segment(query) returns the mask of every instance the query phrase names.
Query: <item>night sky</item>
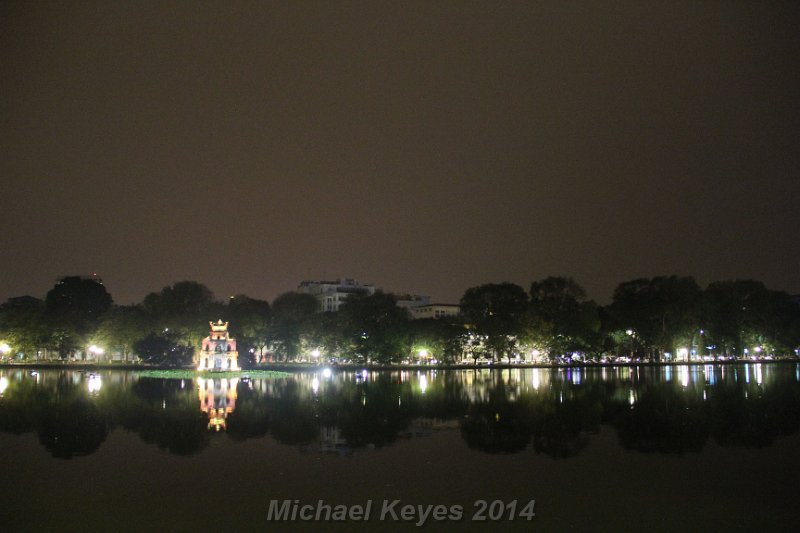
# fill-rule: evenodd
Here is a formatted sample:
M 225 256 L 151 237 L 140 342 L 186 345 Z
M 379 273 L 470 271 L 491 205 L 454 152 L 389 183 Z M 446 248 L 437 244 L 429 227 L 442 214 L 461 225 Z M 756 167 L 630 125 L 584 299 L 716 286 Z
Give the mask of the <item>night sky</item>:
M 43 297 L 59 275 L 99 273 L 117 303 L 130 303 L 179 280 L 205 283 L 219 299 L 238 292 L 270 300 L 306 279 L 353 277 L 387 290 L 431 295 L 435 301 L 456 302 L 468 287 L 507 280 L 525 286 L 548 275 L 572 276 L 603 304 L 620 281 L 665 274 L 694 275 L 701 285 L 717 280 L 755 277 L 773 288 L 800 294 L 800 250 L 797 240 L 800 154 L 800 2 L 443 2 L 166 2 L 101 2 L 0 2 L 0 299 L 27 294 Z

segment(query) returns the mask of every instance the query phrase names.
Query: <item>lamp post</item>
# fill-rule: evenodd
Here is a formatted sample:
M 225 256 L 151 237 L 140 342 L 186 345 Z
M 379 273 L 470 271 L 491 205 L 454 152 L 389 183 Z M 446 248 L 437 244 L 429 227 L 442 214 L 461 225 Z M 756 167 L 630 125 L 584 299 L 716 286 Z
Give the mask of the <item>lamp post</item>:
M 625 333 L 629 337 L 630 359 L 633 360 L 634 358 L 634 331 L 631 329 L 627 329 Z
M 104 353 L 104 349 L 96 345 L 92 344 L 91 346 L 90 344 L 88 351 L 94 355 L 96 362 L 96 363 L 100 363 L 100 358 L 103 354 Z
M 429 356 L 429 352 L 427 349 L 423 348 L 418 351 L 418 355 L 421 362 L 425 363 L 424 362 L 428 357 Z

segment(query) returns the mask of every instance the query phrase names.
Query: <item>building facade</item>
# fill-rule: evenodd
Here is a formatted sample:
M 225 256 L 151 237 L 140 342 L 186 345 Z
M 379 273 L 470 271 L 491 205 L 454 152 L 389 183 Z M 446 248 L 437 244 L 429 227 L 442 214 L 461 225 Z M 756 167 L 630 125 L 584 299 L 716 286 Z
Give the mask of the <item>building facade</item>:
M 417 307 L 428 305 L 430 304 L 431 298 L 428 296 L 405 294 L 394 294 L 397 302 L 397 306 L 410 310 Z
M 375 289 L 374 285 L 368 284 L 361 284 L 353 278 L 340 278 L 334 281 L 302 281 L 298 287 L 297 292 L 313 295 L 318 301 L 318 312 L 337 312 L 348 297 L 355 294 L 360 295 L 371 295 L 375 293 Z
M 410 308 L 411 316 L 414 319 L 421 319 L 430 318 L 437 319 L 457 316 L 460 312 L 460 306 L 453 304 L 442 304 L 434 303 Z

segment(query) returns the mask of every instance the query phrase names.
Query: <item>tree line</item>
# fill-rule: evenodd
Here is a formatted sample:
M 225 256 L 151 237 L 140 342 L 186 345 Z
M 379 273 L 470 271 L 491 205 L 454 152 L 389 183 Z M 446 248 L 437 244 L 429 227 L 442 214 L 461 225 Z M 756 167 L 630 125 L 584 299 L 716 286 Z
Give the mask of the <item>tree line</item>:
M 337 312 L 320 313 L 314 296 L 288 291 L 270 302 L 240 295 L 218 302 L 208 288 L 194 281 L 179 282 L 147 295 L 141 303 L 117 306 L 103 285 L 94 280 L 76 277 L 61 278 L 43 299 L 15 298 L 0 306 L 0 343 L 9 358 L 30 360 L 53 359 L 108 359 L 113 352 L 126 362 L 135 357 L 156 365 L 187 366 L 208 331 L 208 321 L 220 318 L 230 322 L 230 332 L 238 342 L 241 367 L 267 362 L 307 361 L 312 362 L 384 363 L 478 360 L 586 361 L 618 356 L 654 361 L 714 357 L 761 357 L 797 355 L 800 344 L 800 307 L 796 298 L 753 280 L 720 281 L 701 288 L 692 277 L 672 276 L 634 279 L 617 285 L 610 305 L 602 306 L 588 298 L 584 289 L 569 277 L 549 277 L 532 283 L 528 291 L 513 283 L 489 283 L 467 289 L 460 301 L 461 314 L 456 318 L 412 320 L 393 295 L 379 291 L 371 295 L 352 295 Z

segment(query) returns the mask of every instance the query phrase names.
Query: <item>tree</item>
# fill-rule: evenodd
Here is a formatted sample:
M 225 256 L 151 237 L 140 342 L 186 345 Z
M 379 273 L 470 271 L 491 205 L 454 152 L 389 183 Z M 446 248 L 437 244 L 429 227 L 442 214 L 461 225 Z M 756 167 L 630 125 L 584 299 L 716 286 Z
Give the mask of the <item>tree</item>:
M 702 291 L 693 278 L 674 276 L 657 277 L 649 279 L 641 278 L 619 284 L 615 290 L 609 312 L 617 326 L 613 329 L 625 331 L 629 330 L 646 351 L 649 356 L 657 360 L 666 349 L 674 349 L 678 341 L 691 342 L 699 332 L 700 308 Z
M 332 311 L 312 314 L 305 323 L 304 332 L 301 338 L 301 349 L 312 354 L 312 357 L 319 358 L 341 357 L 351 349 L 348 339 L 341 325 L 340 316 Z
M 515 338 L 522 330 L 521 325 L 528 306 L 528 297 L 524 290 L 517 285 L 508 283 L 486 284 L 468 289 L 461 299 L 460 304 L 462 313 L 470 324 L 474 326 L 478 334 L 487 336 L 487 343 L 496 358 L 510 353 L 516 343 Z
M 386 363 L 399 360 L 408 353 L 410 346 L 408 340 L 408 327 L 409 318 L 407 310 L 397 306 L 396 298 L 392 295 L 377 290 L 374 294 L 368 295 L 354 294 L 347 299 L 338 312 L 341 326 L 355 353 L 367 362 L 372 361 Z
M 417 356 L 420 350 L 426 350 L 431 357 L 447 363 L 452 363 L 458 360 L 463 352 L 462 337 L 466 330 L 463 325 L 455 323 L 442 319 L 427 318 L 412 320 L 408 323 L 413 356 Z
M 210 318 L 218 317 L 223 311 L 222 305 L 214 301 L 213 293 L 206 287 L 199 283 L 191 281 L 183 281 L 163 288 L 160 292 L 148 294 L 144 299 L 143 307 L 153 320 L 156 330 L 161 331 L 168 331 L 179 336 L 184 344 L 199 347 L 201 340 L 207 333 L 207 325 Z
M 264 355 L 264 351 L 269 343 L 269 339 L 271 319 L 271 309 L 268 302 L 251 298 L 244 295 L 238 295 L 230 298 L 226 310 L 230 323 L 230 333 L 237 341 L 239 349 L 239 363 L 244 369 L 256 363 L 255 357 L 256 351 L 259 358 Z
M 178 335 L 168 333 L 160 334 L 151 333 L 144 338 L 136 342 L 133 347 L 137 355 L 145 362 L 156 365 L 163 365 L 175 367 L 185 366 L 191 363 L 194 351 L 193 347 L 180 342 Z
M 45 312 L 45 306 L 43 301 L 35 298 L 17 298 L 9 301 L 0 306 L 0 336 L 12 349 L 14 354 L 23 353 L 26 358 L 37 356 L 40 350 L 49 343 L 51 330 Z
M 709 342 L 724 354 L 742 356 L 746 348 L 759 347 L 766 344 L 774 349 L 778 345 L 782 351 L 789 351 L 798 345 L 797 333 L 798 309 L 785 293 L 769 290 L 760 282 L 752 280 L 737 280 L 711 283 L 704 293 L 703 312 L 707 326 Z
M 94 336 L 96 342 L 103 345 L 108 349 L 117 349 L 123 354 L 123 359 L 127 362 L 136 342 L 153 332 L 150 318 L 139 304 L 128 306 L 114 306 L 103 318 Z
M 288 292 L 278 296 L 272 303 L 272 314 L 273 318 L 270 337 L 276 346 L 276 353 L 286 360 L 297 357 L 300 351 L 301 335 L 305 332 L 311 317 L 317 312 L 317 299 L 312 295 L 293 292 Z
M 597 333 L 600 327 L 598 309 L 595 303 L 587 300 L 585 290 L 570 278 L 558 277 L 549 277 L 532 284 L 530 292 L 529 318 L 533 336 L 551 352 L 560 355 L 576 351 L 584 352 L 594 348 Z
M 105 313 L 110 309 L 113 303 L 112 297 L 98 280 L 74 276 L 60 279 L 53 288 L 47 293 L 45 301 L 47 315 L 52 322 L 56 342 L 60 355 L 64 357 L 73 352 L 80 346 L 85 345 L 88 335 L 96 329 Z

